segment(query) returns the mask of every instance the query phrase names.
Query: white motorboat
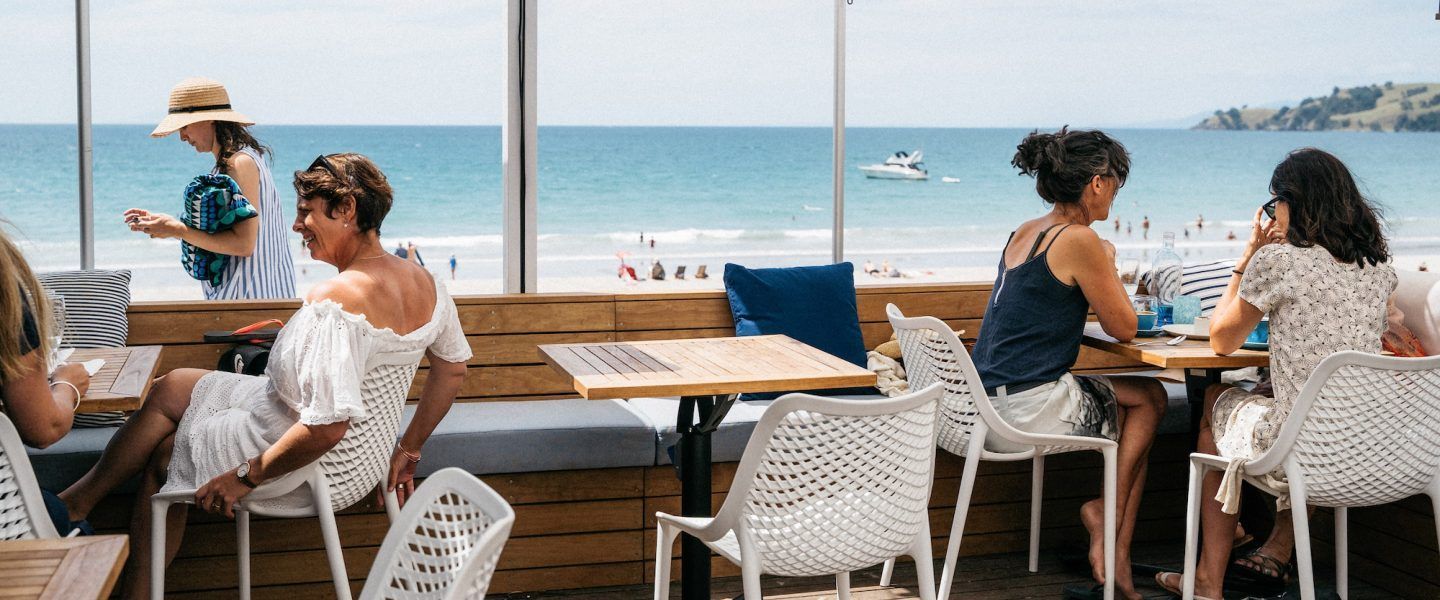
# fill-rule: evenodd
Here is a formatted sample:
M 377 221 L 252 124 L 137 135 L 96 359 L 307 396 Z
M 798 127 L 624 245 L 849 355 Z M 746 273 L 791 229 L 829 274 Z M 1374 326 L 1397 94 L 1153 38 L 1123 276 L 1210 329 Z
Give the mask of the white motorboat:
M 944 183 L 950 184 L 957 183 L 962 183 L 961 179 L 954 177 L 946 176 L 941 178 L 943 184 Z
M 867 178 L 880 179 L 909 180 L 925 180 L 929 178 L 928 173 L 923 167 L 923 151 L 917 150 L 910 153 L 902 151 L 896 153 L 890 157 L 882 164 L 862 165 L 858 167 Z

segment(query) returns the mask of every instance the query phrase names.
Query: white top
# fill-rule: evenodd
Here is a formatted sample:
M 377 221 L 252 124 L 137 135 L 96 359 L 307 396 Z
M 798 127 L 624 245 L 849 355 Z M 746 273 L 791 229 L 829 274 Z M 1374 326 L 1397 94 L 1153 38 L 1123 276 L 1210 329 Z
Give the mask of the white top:
M 446 362 L 466 362 L 472 354 L 458 318 L 458 313 L 444 286 L 436 281 L 436 306 L 429 322 L 403 336 L 388 328 L 376 328 L 361 314 L 346 312 L 341 305 L 329 300 L 304 303 L 280 332 L 273 345 L 266 371 L 269 381 L 267 394 L 297 413 L 299 422 L 308 425 L 332 423 L 368 415 L 361 397 L 367 375 L 375 365 L 417 363 L 427 349 Z

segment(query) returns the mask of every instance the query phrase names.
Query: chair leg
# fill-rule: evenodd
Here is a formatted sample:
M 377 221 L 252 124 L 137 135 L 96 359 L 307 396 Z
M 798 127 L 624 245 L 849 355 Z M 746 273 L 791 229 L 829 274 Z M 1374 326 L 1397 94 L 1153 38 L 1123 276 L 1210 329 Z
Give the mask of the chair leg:
M 966 456 L 949 537 L 937 595 L 942 598 L 948 598 L 953 585 L 964 528 L 974 484 L 978 471 L 979 457 L 983 451 L 984 431 L 978 426 L 972 433 Z
M 836 574 L 836 580 L 837 600 L 850 600 L 851 596 L 850 589 L 850 572 L 843 572 Z
M 1339 597 L 1344 600 L 1348 597 L 1348 507 L 1339 507 L 1334 509 L 1335 568 L 1336 590 Z
M 1117 450 L 1114 446 L 1102 449 L 1104 464 L 1104 495 L 1103 499 L 1104 515 L 1103 519 L 1104 529 L 1104 566 L 1105 580 L 1103 588 L 1103 594 L 1104 600 L 1114 600 L 1115 587 L 1116 508 L 1117 482 Z
M 883 587 L 887 587 L 891 585 L 891 580 L 897 558 L 891 558 L 883 563 L 881 576 L 879 585 Z
M 1299 572 L 1301 595 L 1302 600 L 1314 600 L 1316 596 L 1314 584 L 1312 556 L 1307 514 L 1307 501 L 1304 481 L 1297 469 L 1292 469 L 1287 466 L 1286 470 L 1291 494 L 1292 514 L 1295 542 L 1294 550 Z
M 934 562 L 931 547 L 931 534 L 927 520 L 922 526 L 921 532 L 917 537 L 911 555 L 916 564 L 918 594 L 921 600 L 936 600 L 936 589 L 934 575 Z
M 338 530 L 333 511 L 327 491 L 317 490 L 315 500 L 320 525 L 336 593 L 336 597 L 340 600 L 351 600 L 351 591 L 342 552 L 342 547 L 338 534 Z
M 158 497 L 152 497 L 151 502 L 152 519 L 151 526 L 150 591 L 150 599 L 155 600 L 164 600 L 166 535 L 168 511 L 172 503 L 169 499 Z
M 660 523 L 657 527 L 657 546 L 655 555 L 654 600 L 668 600 L 671 586 L 670 578 L 674 543 L 679 532 L 678 528 Z
M 251 513 L 241 507 L 236 507 L 236 526 L 238 553 L 237 559 L 239 572 L 239 599 L 244 600 L 251 600 L 251 562 L 249 522 Z
M 1030 534 L 1029 545 L 1029 562 L 1028 567 L 1030 572 L 1034 573 L 1038 572 L 1038 560 L 1040 541 L 1041 514 L 1045 468 L 1045 457 L 1037 452 L 1033 459 L 1032 474 Z
M 1207 470 L 1205 466 L 1192 460 L 1189 466 L 1189 479 L 1187 499 L 1185 539 L 1182 585 L 1182 600 L 1193 600 L 1199 541 L 1200 512 L 1203 500 L 1203 480 Z
M 742 557 L 741 563 L 742 579 L 742 589 L 745 600 L 763 600 L 760 577 L 761 575 L 759 561 L 751 555 L 747 554 Z

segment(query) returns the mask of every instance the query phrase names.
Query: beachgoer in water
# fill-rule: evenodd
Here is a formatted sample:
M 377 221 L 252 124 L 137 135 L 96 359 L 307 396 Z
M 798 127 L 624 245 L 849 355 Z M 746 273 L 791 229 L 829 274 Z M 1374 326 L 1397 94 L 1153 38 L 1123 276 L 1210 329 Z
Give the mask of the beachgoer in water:
M 1238 238 L 1233 230 L 1230 230 L 1227 234 L 1227 235 L 1226 239 L 1232 241 L 1236 240 Z
M 1126 235 L 1129 236 L 1133 235 L 1133 224 L 1127 222 L 1126 227 Z
M 1069 372 L 1079 353 L 1088 315 L 1093 311 L 1105 333 L 1125 343 L 1136 337 L 1137 317 L 1117 272 L 1114 244 L 1100 238 L 1091 224 L 1108 220 L 1115 198 L 1130 172 L 1130 155 L 1120 143 L 1100 131 L 1070 131 L 1063 128 L 1058 133 L 1031 133 L 1021 142 L 1011 164 L 1036 179 L 1036 193 L 1053 207 L 1046 215 L 1019 224 L 1004 249 L 973 356 L 982 383 L 994 398 L 999 415 L 1022 430 L 1038 433 L 1107 438 L 1118 442 L 1114 584 L 1117 598 L 1139 599 L 1131 578 L 1130 546 L 1146 473 L 1147 457 L 1168 398 L 1159 381 L 1148 377 L 1073 375 Z M 1082 505 L 1079 516 L 1090 537 L 1088 557 L 1096 583 L 1105 579 L 1103 501 L 1095 498 Z M 1025 451 L 996 437 L 985 442 L 990 451 Z M 1037 311 L 1044 311 L 1045 327 L 1036 327 Z M 1066 421 L 1057 415 L 1085 415 Z M 1085 583 L 1083 593 L 1089 596 L 1092 587 Z
M 1203 231 L 1204 223 L 1203 214 L 1198 214 L 1196 222 L 1197 232 Z
M 1114 228 L 1117 235 L 1121 229 L 1121 222 L 1119 217 L 1117 216 L 1114 221 Z
M 1418 271 L 1423 272 L 1428 272 L 1428 267 L 1427 263 L 1422 261 L 1419 265 L 1418 267 Z
M 456 255 L 452 253 L 449 258 L 449 263 L 450 271 L 452 276 L 452 280 L 456 280 L 456 274 L 458 263 Z
M 252 299 L 291 298 L 295 296 L 295 269 L 286 238 L 287 224 L 266 158 L 272 152 L 251 134 L 248 128 L 254 121 L 231 109 L 228 94 L 223 85 L 207 78 L 190 78 L 180 82 L 170 92 L 169 113 L 151 133 L 151 137 L 165 137 L 178 131 L 181 140 L 192 146 L 196 152 L 213 154 L 216 162 L 210 174 L 230 176 L 258 215 L 236 222 L 231 228 L 211 233 L 197 229 L 168 214 L 137 208 L 128 209 L 121 216 L 131 230 L 148 234 L 153 238 L 177 238 L 195 247 L 228 257 L 218 285 L 207 280 L 200 282 L 206 299 Z
M 649 240 L 649 247 L 653 249 L 655 246 L 655 239 L 653 235 L 652 235 Z
M 1184 239 L 1189 239 L 1190 237 L 1190 233 L 1188 227 L 1184 227 L 1183 230 Z

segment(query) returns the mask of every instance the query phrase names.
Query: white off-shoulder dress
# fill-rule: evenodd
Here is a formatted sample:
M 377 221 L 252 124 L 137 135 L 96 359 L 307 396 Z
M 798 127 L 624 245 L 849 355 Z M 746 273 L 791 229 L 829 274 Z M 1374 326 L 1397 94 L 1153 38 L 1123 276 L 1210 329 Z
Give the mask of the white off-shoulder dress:
M 376 364 L 377 355 L 414 352 L 425 348 L 446 362 L 465 362 L 472 355 L 460 324 L 455 305 L 442 283 L 436 281 L 436 304 L 429 322 L 404 336 L 369 324 L 365 316 L 344 311 L 341 305 L 331 301 L 307 302 L 293 315 L 274 342 L 264 377 L 214 371 L 202 377 L 193 389 L 190 403 L 178 427 L 164 491 L 194 489 L 271 447 L 294 423 L 323 424 L 368 417 L 361 396 L 368 364 Z

